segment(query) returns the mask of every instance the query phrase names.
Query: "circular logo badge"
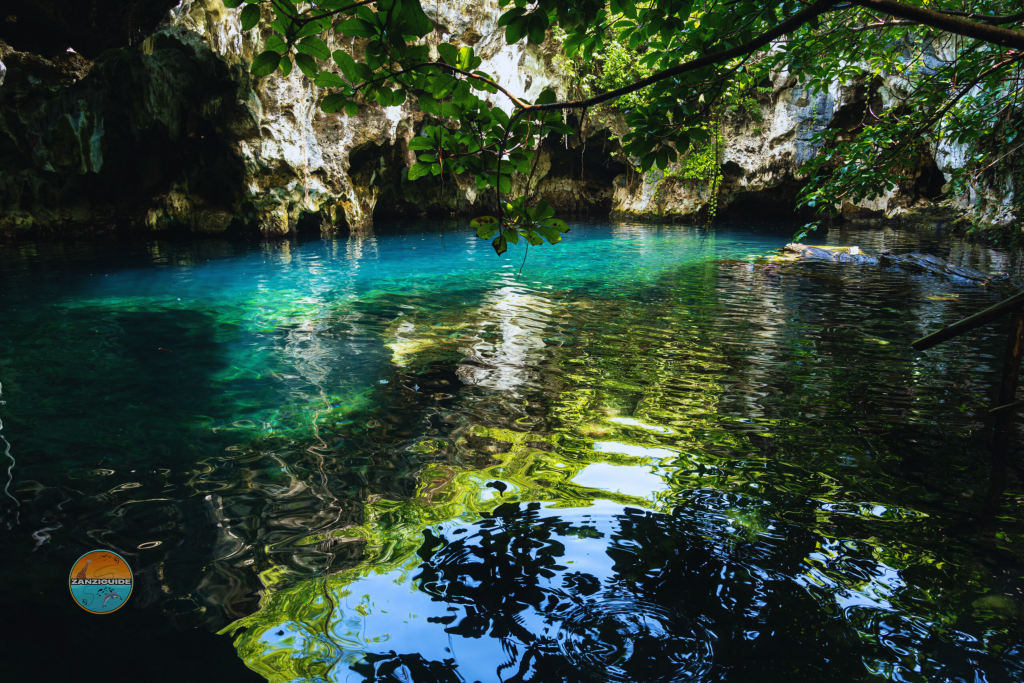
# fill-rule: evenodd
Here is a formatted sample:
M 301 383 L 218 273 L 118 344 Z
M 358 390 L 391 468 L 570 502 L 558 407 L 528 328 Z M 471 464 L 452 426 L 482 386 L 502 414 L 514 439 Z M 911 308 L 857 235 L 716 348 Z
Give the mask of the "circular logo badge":
M 119 554 L 106 550 L 96 550 L 83 555 L 74 563 L 69 576 L 69 586 L 73 599 L 86 611 L 96 614 L 108 614 L 117 610 L 125 604 L 130 596 L 133 586 L 133 574 L 126 561 Z

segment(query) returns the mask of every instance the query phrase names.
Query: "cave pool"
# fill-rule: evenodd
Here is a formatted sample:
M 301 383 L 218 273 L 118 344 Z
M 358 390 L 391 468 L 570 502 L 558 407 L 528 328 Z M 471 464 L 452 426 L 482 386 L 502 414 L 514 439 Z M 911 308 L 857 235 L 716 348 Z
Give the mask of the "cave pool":
M 985 420 L 1002 362 L 1007 321 L 917 354 L 909 342 L 1001 299 L 999 291 L 876 267 L 806 262 L 774 265 L 763 257 L 792 239 L 794 225 L 723 224 L 708 235 L 696 227 L 579 221 L 557 246 L 514 247 L 501 259 L 462 222 L 377 225 L 372 235 L 334 239 L 62 242 L 0 244 L 0 547 L 6 671 L 63 681 L 102 659 L 112 680 L 356 682 L 986 681 L 1024 681 L 1024 490 L 1012 470 L 995 527 L 976 525 L 990 482 Z M 983 270 L 1021 275 L 1015 257 L 934 231 L 835 227 L 810 243 L 859 246 L 868 253 L 922 249 Z M 83 552 L 113 549 L 130 562 L 137 581 L 129 604 L 111 615 L 95 616 L 76 608 L 65 591 L 68 568 Z

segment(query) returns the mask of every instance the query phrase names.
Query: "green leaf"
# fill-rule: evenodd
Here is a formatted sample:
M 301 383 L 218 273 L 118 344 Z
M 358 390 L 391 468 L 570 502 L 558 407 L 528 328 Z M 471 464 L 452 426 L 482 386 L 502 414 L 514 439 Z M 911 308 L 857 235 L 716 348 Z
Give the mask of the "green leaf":
M 507 126 L 510 120 L 508 115 L 503 110 L 496 106 L 490 109 L 491 115 L 503 126 Z
M 420 0 L 403 0 L 401 8 L 402 29 L 402 33 L 420 38 L 429 35 L 434 29 L 434 24 L 424 12 L 419 1 Z
M 431 167 L 432 165 L 420 162 L 416 162 L 409 170 L 408 175 L 409 180 L 415 180 L 430 173 Z
M 501 27 L 508 25 L 512 21 L 525 14 L 527 10 L 517 7 L 502 14 L 498 21 L 498 26 Z
M 668 164 L 668 155 L 667 148 L 663 147 L 658 150 L 656 158 L 657 165 L 659 169 L 665 169 Z
M 331 58 L 331 53 L 324 41 L 318 37 L 314 36 L 307 36 L 296 45 L 296 49 L 301 53 L 306 54 L 321 60 L 327 60 Z
M 321 72 L 315 77 L 314 82 L 318 87 L 333 88 L 342 88 L 347 87 L 347 85 L 338 74 L 330 72 Z
M 814 232 L 820 227 L 821 221 L 808 223 L 798 230 L 793 236 L 793 242 L 800 242 L 807 237 L 809 233 Z M 809 202 L 808 205 L 813 206 L 815 202 Z
M 431 150 L 435 149 L 434 141 L 430 138 L 425 136 L 418 136 L 411 139 L 408 145 L 409 149 L 414 151 L 425 150 Z
M 459 50 L 453 45 L 446 43 L 442 43 L 437 46 L 438 53 L 442 60 L 452 66 L 456 66 L 458 62 L 458 58 Z
M 466 81 L 461 81 L 452 93 L 452 98 L 455 103 L 472 107 L 476 105 L 476 97 L 471 93 L 469 85 Z
M 518 244 L 519 240 L 519 234 L 517 230 L 513 228 L 506 228 L 504 232 L 505 237 L 507 241 L 513 244 Z
M 333 59 L 349 82 L 354 84 L 359 81 L 357 74 L 355 61 L 348 53 L 342 50 L 335 50 L 332 55 Z
M 228 8 L 237 8 L 242 4 L 243 0 L 223 0 L 224 6 Z
M 466 46 L 459 49 L 458 53 L 456 66 L 461 70 L 468 71 L 473 68 L 474 55 L 474 51 L 472 47 Z
M 432 97 L 425 95 L 419 95 L 418 102 L 420 108 L 423 112 L 437 116 L 441 114 L 441 106 L 439 102 Z
M 459 117 L 463 112 L 462 107 L 453 103 L 446 103 L 441 103 L 441 115 L 445 117 Z
M 382 28 L 383 26 L 380 15 L 366 6 L 361 6 L 356 9 L 356 14 L 370 26 L 375 28 Z
M 254 75 L 260 77 L 269 75 L 275 71 L 282 59 L 281 54 L 273 50 L 265 50 L 253 60 L 250 71 Z
M 492 216 L 483 216 L 472 220 L 470 223 L 470 227 L 475 229 L 478 237 L 484 239 L 490 239 L 498 230 L 499 222 L 497 218 Z
M 289 2 L 278 2 L 274 3 L 275 11 L 279 12 L 289 17 L 297 17 L 298 13 L 293 2 Z
M 304 37 L 320 33 L 330 27 L 330 19 L 323 19 L 310 21 L 302 26 L 293 39 L 297 40 Z
M 546 226 L 553 228 L 558 231 L 562 233 L 566 233 L 570 231 L 570 228 L 566 222 L 560 219 L 548 219 L 544 221 Z
M 511 21 L 506 28 L 506 44 L 512 44 L 516 43 L 526 34 L 528 26 L 528 21 L 525 17 L 521 17 Z
M 361 18 L 357 17 L 353 17 L 343 22 L 336 27 L 336 32 L 352 37 L 375 37 L 378 33 L 376 28 Z
M 283 77 L 287 78 L 290 74 L 293 68 L 293 64 L 290 55 L 284 53 L 280 59 L 279 67 L 282 73 Z
M 241 23 L 241 27 L 243 31 L 248 31 L 258 24 L 261 18 L 261 13 L 258 5 L 248 5 L 242 10 L 240 19 Z
M 355 69 L 358 79 L 365 81 L 373 79 L 374 75 L 373 71 L 364 63 L 355 62 Z
M 293 26 L 291 19 L 278 15 L 271 23 L 271 28 L 280 34 L 285 35 L 289 35 L 292 30 Z
M 383 41 L 376 39 L 370 40 L 365 49 L 365 63 L 370 69 L 375 70 L 384 65 L 388 60 L 388 51 L 387 46 Z
M 583 34 L 572 34 L 565 39 L 562 44 L 562 49 L 569 58 L 574 57 L 578 52 L 586 36 Z
M 442 75 L 433 79 L 431 90 L 431 94 L 438 99 L 443 99 L 452 93 L 459 83 L 457 79 L 447 75 Z
M 554 121 L 546 124 L 546 128 L 562 135 L 572 135 L 576 133 L 576 130 L 561 121 Z
M 555 215 L 555 209 L 549 205 L 545 200 L 540 200 L 534 210 L 534 214 L 538 220 L 543 221 L 552 217 Z
M 557 95 L 554 90 L 546 87 L 539 95 L 536 101 L 536 104 L 546 104 L 553 103 L 557 101 Z
M 535 11 L 530 15 L 528 27 L 529 38 L 531 43 L 540 44 L 544 42 L 546 35 L 546 30 L 549 24 L 548 18 L 546 12 L 540 11 Z
M 555 244 L 561 241 L 561 235 L 559 231 L 550 227 L 542 225 L 538 225 L 534 229 L 547 240 L 551 244 Z
M 522 231 L 523 236 L 524 236 L 530 245 L 537 246 L 543 244 L 543 239 L 538 233 L 533 230 L 528 229 Z
M 474 79 L 470 80 L 470 86 L 476 89 L 491 93 L 497 93 L 498 91 L 496 86 L 490 83 Z M 492 82 L 495 80 L 487 73 L 481 71 L 474 71 L 473 74 Z
M 279 35 L 270 35 L 265 42 L 265 50 L 272 50 L 280 54 L 286 52 L 288 48 L 287 44 Z
M 295 55 L 295 62 L 304 75 L 310 78 L 315 78 L 318 72 L 318 68 L 315 60 L 309 55 L 300 53 Z
M 339 93 L 335 93 L 325 97 L 321 104 L 321 110 L 325 113 L 335 113 L 339 112 L 345 107 L 348 102 L 347 98 L 343 95 Z
M 493 240 L 492 245 L 496 252 L 499 256 L 506 252 L 508 248 L 507 245 L 507 241 L 504 235 L 499 235 Z

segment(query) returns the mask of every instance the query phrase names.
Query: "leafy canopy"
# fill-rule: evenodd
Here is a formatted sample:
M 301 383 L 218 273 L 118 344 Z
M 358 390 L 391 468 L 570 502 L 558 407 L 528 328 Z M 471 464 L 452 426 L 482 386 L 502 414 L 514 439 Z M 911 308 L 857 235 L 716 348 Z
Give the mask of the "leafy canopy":
M 800 202 L 827 214 L 843 203 L 871 199 L 910 180 L 917 160 L 939 142 L 961 147 L 970 163 L 954 177 L 953 190 L 964 191 L 1020 147 L 1024 44 L 1024 15 L 1015 1 L 993 0 L 885 0 L 756 2 L 752 0 L 500 0 L 506 41 L 540 43 L 555 29 L 567 59 L 597 60 L 616 65 L 615 77 L 598 79 L 566 102 L 547 89 L 532 103 L 503 87 L 480 68 L 482 61 L 471 46 L 442 43 L 433 50 L 426 39 L 436 28 L 418 0 L 245 0 L 241 16 L 243 30 L 259 30 L 264 49 L 251 63 L 253 75 L 289 74 L 294 66 L 323 90 L 322 111 L 354 115 L 368 102 L 394 107 L 412 98 L 432 122 L 409 146 L 419 155 L 408 173 L 411 180 L 430 175 L 471 173 L 478 189 L 493 191 L 497 216 L 474 221 L 479 237 L 489 239 L 499 255 L 522 237 L 530 244 L 555 243 L 568 228 L 545 203 L 532 208 L 527 197 L 513 197 L 513 175 L 531 173 L 543 137 L 575 133 L 563 119 L 565 111 L 619 105 L 629 127 L 623 150 L 643 170 L 675 164 L 694 146 L 710 141 L 722 109 L 769 83 L 771 74 L 788 70 L 812 93 L 855 79 L 888 77 L 895 101 L 877 110 L 869 105 L 853 128 L 826 130 L 818 136 L 823 149 L 805 168 L 811 175 Z M 333 33 L 357 39 L 355 54 L 328 47 Z M 488 93 L 503 99 L 504 109 L 485 100 Z M 227 7 L 240 7 L 244 0 L 224 0 Z

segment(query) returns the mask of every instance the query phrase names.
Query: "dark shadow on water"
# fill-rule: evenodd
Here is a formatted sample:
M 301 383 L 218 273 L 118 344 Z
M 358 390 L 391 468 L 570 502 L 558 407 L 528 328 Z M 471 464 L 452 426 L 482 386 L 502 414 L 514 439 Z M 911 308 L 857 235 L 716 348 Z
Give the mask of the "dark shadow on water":
M 0 535 L 0 551 L 6 559 L 0 571 L 0 595 L 8 618 L 4 631 L 5 675 L 24 680 L 70 680 L 98 666 L 112 680 L 257 680 L 209 632 L 169 628 L 168 609 L 174 599 L 200 591 L 210 553 L 210 521 L 199 501 L 181 494 L 199 444 L 188 435 L 197 416 L 217 414 L 218 387 L 210 378 L 227 366 L 212 313 L 188 309 L 134 311 L 84 307 L 40 316 L 35 327 L 8 328 L 2 360 L 4 388 L 4 432 L 17 459 L 11 491 L 21 502 L 16 525 L 10 506 L 4 508 L 5 529 Z M 114 549 L 127 557 L 137 580 L 127 607 L 105 617 L 88 614 L 67 598 L 68 571 L 78 556 L 97 547 Z M 160 548 L 144 551 L 137 548 L 155 534 L 164 539 Z M 32 552 L 32 531 L 42 543 Z M 248 588 L 234 591 L 250 593 L 259 586 L 250 581 Z M 188 657 L 167 656 L 176 651 L 191 653 Z
M 6 329 L 2 366 L 4 432 L 17 459 L 11 491 L 21 505 L 1 507 L 0 553 L 9 559 L 0 568 L 0 600 L 12 610 L 23 611 L 7 640 L 19 653 L 4 669 L 20 679 L 66 680 L 114 644 L 123 655 L 111 669 L 111 680 L 258 680 L 216 630 L 256 610 L 264 587 L 259 572 L 273 566 L 289 573 L 283 583 L 341 571 L 362 561 L 362 543 L 304 542 L 311 536 L 363 522 L 362 504 L 369 495 L 400 499 L 415 495 L 417 471 L 439 455 L 410 449 L 425 432 L 443 440 L 448 427 L 438 415 L 450 407 L 462 384 L 449 365 L 409 372 L 388 366 L 368 405 L 343 427 L 324 422 L 314 442 L 308 435 L 239 440 L 219 428 L 230 425 L 240 399 L 250 408 L 279 403 L 279 379 L 236 373 L 228 386 L 218 376 L 233 367 L 228 348 L 240 335 L 210 310 L 186 308 L 88 307 L 40 310 L 37 325 Z M 135 573 L 136 584 L 127 607 L 110 616 L 88 615 L 67 598 L 68 571 L 82 552 L 105 547 L 123 554 Z M 394 314 L 387 306 L 362 310 L 363 325 L 386 324 Z M 72 638 L 72 645 L 55 645 L 55 633 Z M 52 657 L 53 647 L 62 647 L 67 656 Z

